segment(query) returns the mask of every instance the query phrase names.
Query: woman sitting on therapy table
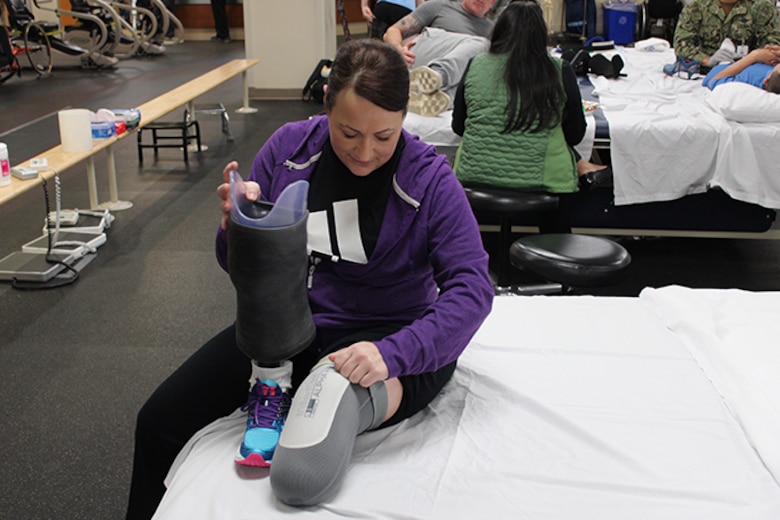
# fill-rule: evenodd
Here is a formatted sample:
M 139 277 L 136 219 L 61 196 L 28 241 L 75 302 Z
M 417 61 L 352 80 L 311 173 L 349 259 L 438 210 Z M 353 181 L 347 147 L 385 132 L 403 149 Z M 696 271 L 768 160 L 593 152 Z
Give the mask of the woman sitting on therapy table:
M 449 380 L 462 352 L 491 309 L 493 290 L 479 230 L 463 190 L 444 156 L 401 128 L 408 103 L 409 73 L 404 59 L 395 48 L 371 38 L 347 42 L 336 54 L 325 94 L 325 115 L 287 124 L 275 132 L 257 153 L 246 184 L 246 198 L 273 202 L 295 181 L 308 181 L 308 278 L 296 282 L 306 293 L 317 336 L 303 350 L 276 364 L 258 362 L 264 355 L 263 338 L 256 338 L 261 347 L 249 352 L 238 345 L 235 325 L 230 325 L 202 347 L 158 388 L 139 413 L 129 518 L 150 518 L 164 493 L 163 479 L 176 455 L 195 431 L 243 406 L 248 411 L 246 433 L 237 444 L 236 463 L 270 467 L 270 485 L 278 499 L 290 505 L 314 505 L 328 500 L 337 490 L 347 470 L 356 434 L 398 423 L 425 408 Z M 232 268 L 228 238 L 232 222 L 229 183 L 218 186 L 223 216 L 216 240 L 217 260 L 226 269 Z M 225 182 L 238 164 L 231 161 L 224 170 Z

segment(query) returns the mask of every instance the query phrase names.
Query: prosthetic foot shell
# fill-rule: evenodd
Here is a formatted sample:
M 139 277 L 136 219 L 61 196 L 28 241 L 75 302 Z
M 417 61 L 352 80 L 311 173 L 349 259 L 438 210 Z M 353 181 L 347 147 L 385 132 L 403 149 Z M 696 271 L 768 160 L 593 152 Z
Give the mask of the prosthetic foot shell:
M 308 301 L 306 282 L 308 264 L 306 227 L 308 212 L 304 209 L 295 211 L 282 207 L 274 214 L 285 192 L 267 214 L 258 219 L 232 215 L 227 232 L 229 273 L 237 295 L 236 338 L 238 346 L 248 357 L 261 363 L 275 363 L 286 360 L 305 349 L 314 339 L 316 331 Z M 280 213 L 286 213 L 289 218 L 278 219 Z M 266 220 L 274 223 L 269 227 L 263 227 Z M 240 204 L 234 204 L 234 208 L 239 209 Z
M 271 465 L 270 483 L 275 496 L 284 503 L 295 506 L 314 506 L 328 500 L 337 492 L 343 481 L 350 463 L 356 436 L 365 431 L 379 427 L 386 415 L 388 404 L 385 383 L 380 380 L 367 389 L 352 383 L 336 371 L 332 363 L 325 359 L 315 366 L 296 392 Z

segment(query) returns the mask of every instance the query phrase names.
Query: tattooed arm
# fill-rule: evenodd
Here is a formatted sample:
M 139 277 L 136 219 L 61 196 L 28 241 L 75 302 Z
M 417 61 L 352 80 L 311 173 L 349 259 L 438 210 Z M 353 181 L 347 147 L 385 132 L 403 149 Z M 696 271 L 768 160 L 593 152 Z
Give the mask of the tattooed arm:
M 389 44 L 395 46 L 403 56 L 409 68 L 413 65 L 415 58 L 415 53 L 410 49 L 414 44 L 413 40 L 404 44 L 404 41 L 413 36 L 420 34 L 424 27 L 422 23 L 417 20 L 412 13 L 402 18 L 392 26 L 388 28 L 384 36 L 384 41 Z

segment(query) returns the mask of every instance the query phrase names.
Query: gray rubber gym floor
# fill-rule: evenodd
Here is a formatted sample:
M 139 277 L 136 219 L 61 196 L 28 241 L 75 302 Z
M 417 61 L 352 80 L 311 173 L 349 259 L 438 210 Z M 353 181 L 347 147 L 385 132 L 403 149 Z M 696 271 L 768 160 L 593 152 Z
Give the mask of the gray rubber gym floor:
M 234 297 L 230 281 L 213 259 L 213 237 L 220 218 L 215 190 L 221 179 L 221 169 L 228 160 L 238 159 L 245 174 L 254 155 L 272 131 L 286 121 L 301 119 L 321 110 L 319 106 L 297 101 L 251 101 L 258 113 L 244 116 L 235 112 L 242 102 L 240 78 L 236 78 L 198 101 L 221 102 L 229 109 L 235 141 L 228 143 L 215 116 L 200 118 L 205 152 L 193 154 L 187 166 L 178 150 L 162 150 L 156 163 L 147 149 L 144 167 L 138 165 L 134 137 L 117 145 L 119 198 L 134 203 L 131 209 L 115 213 L 116 220 L 108 231 L 108 240 L 74 284 L 53 290 L 22 291 L 0 282 L 0 450 L 0 519 L 116 519 L 124 517 L 131 466 L 135 413 L 155 387 L 195 349 L 234 318 Z M 59 142 L 56 112 L 64 107 L 131 108 L 230 59 L 243 56 L 242 41 L 227 46 L 197 41 L 169 48 L 165 56 L 127 60 L 111 71 L 56 70 L 50 78 L 36 81 L 29 73 L 0 85 L 0 141 L 7 142 L 13 161 L 35 156 Z M 681 284 L 693 287 L 736 287 L 754 290 L 780 290 L 780 242 L 764 240 L 660 239 L 622 240 L 633 256 L 629 279 L 622 285 L 598 290 L 598 294 L 633 296 L 643 287 Z M 40 235 L 45 215 L 44 192 L 39 187 L 0 207 L 0 258 Z M 62 174 L 62 208 L 88 208 L 87 180 L 81 165 Z M 97 160 L 100 201 L 109 199 L 104 160 Z M 492 252 L 495 237 L 486 236 L 487 249 Z M 182 117 L 178 109 L 169 118 Z

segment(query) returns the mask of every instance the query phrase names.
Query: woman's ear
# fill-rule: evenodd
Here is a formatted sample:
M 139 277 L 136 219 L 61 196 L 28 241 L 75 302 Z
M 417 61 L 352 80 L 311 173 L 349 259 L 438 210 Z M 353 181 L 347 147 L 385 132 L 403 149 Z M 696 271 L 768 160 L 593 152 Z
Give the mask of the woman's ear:
M 328 87 L 327 82 L 323 87 L 323 102 L 324 108 L 326 112 L 329 112 L 329 108 L 327 98 L 327 93 Z

